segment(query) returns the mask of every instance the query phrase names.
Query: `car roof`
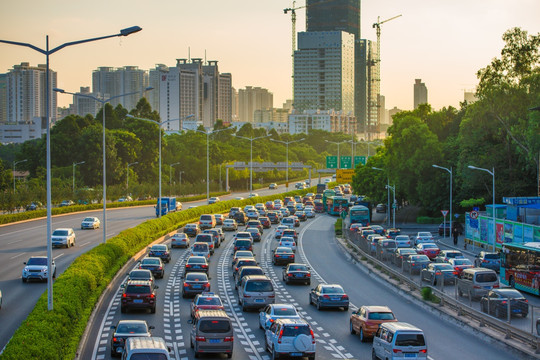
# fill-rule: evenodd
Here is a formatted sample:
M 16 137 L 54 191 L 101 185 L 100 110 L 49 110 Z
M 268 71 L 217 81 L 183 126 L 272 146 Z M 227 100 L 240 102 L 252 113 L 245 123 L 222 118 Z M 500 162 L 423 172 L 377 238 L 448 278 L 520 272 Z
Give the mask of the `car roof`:
M 380 325 L 388 328 L 394 331 L 398 330 L 401 331 L 407 331 L 422 332 L 422 330 L 411 324 L 403 322 L 386 322 Z
M 392 311 L 389 307 L 385 306 L 373 305 L 366 305 L 361 307 L 365 308 L 367 311 L 372 312 L 392 312 Z
M 284 325 L 295 325 L 308 326 L 309 328 L 309 324 L 303 319 L 283 318 L 279 318 L 274 322 L 279 323 L 280 323 Z

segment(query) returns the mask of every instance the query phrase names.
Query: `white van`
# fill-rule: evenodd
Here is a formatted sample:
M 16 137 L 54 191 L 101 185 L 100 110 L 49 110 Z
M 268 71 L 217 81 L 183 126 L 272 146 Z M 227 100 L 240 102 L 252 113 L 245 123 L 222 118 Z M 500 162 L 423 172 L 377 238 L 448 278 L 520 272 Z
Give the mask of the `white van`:
M 129 337 L 126 342 L 125 349 L 122 355 L 122 360 L 135 360 L 140 359 L 163 360 L 170 360 L 170 356 L 169 354 L 171 349 L 167 346 L 164 339 L 160 337 Z
M 422 330 L 410 324 L 402 322 L 389 322 L 382 323 L 377 331 L 373 340 L 372 355 L 372 359 L 381 359 L 390 360 L 407 358 L 424 359 L 428 358 L 427 346 L 424 334 Z

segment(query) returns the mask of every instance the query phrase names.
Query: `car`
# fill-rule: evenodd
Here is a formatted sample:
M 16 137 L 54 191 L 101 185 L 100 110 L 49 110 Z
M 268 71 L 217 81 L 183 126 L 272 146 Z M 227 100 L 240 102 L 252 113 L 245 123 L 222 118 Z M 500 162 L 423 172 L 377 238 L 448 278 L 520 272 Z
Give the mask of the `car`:
M 442 276 L 444 285 L 448 283 L 455 284 L 457 276 L 457 272 L 452 265 L 445 263 L 430 263 L 427 267 L 421 270 L 421 280 L 427 281 L 435 286 L 437 285 L 437 281 L 441 279 L 440 277 Z
M 233 268 L 240 258 L 254 258 L 255 256 L 252 251 L 244 250 L 237 250 L 233 255 L 231 266 Z
M 173 234 L 171 238 L 171 242 L 170 244 L 171 248 L 180 247 L 184 248 L 188 248 L 190 245 L 190 241 L 188 236 L 186 233 L 178 232 L 174 234 Z
M 433 235 L 429 232 L 418 232 L 416 238 L 415 236 L 415 241 L 414 245 L 417 245 L 424 242 L 433 243 L 434 241 Z
M 385 213 L 387 208 L 386 204 L 383 204 L 381 203 L 376 206 L 376 213 Z
M 315 212 L 320 213 L 324 212 L 324 203 L 323 205 L 322 201 L 315 200 L 314 205 Z
M 384 237 L 380 237 L 382 238 L 378 238 L 376 246 L 377 253 L 377 257 L 382 260 L 390 260 L 390 259 L 397 248 L 397 244 L 395 240 L 386 238 Z
M 436 244 L 432 243 L 419 243 L 415 248 L 418 254 L 422 254 L 428 256 L 429 260 L 434 260 L 437 255 L 439 254 L 440 250 L 438 246 Z
M 314 218 L 316 213 L 314 207 L 308 206 L 307 205 L 304 211 L 306 215 L 307 218 Z
M 307 265 L 299 263 L 291 263 L 284 267 L 282 273 L 282 277 L 283 281 L 287 284 L 291 283 L 300 282 L 304 283 L 307 285 L 311 285 L 311 273 L 310 269 Z
M 246 215 L 249 220 L 253 219 L 257 220 L 259 217 L 259 212 L 255 209 L 249 209 L 246 213 Z
M 244 250 L 253 251 L 253 241 L 250 233 L 246 233 L 249 234 L 249 238 L 243 237 L 237 237 L 234 241 L 233 245 L 234 249 L 233 251 Z
M 210 283 L 210 279 L 206 272 L 189 272 L 185 274 L 183 280 L 182 293 L 182 297 L 186 298 L 187 296 L 199 294 L 205 292 L 209 292 L 211 287 Z
M 423 268 L 427 267 L 427 265 L 431 263 L 431 260 L 425 255 L 411 255 L 404 259 L 403 260 L 403 264 L 402 266 L 404 271 L 408 271 L 411 274 L 417 271 L 419 274 Z
M 246 232 L 249 232 L 254 242 L 260 242 L 262 238 L 261 235 L 260 231 L 258 228 L 254 227 L 251 227 L 246 229 Z
M 391 229 L 386 229 L 385 233 L 387 238 L 393 239 L 397 236 L 400 235 L 401 231 L 400 229 L 390 228 Z
M 223 221 L 222 230 L 227 231 L 237 231 L 238 227 L 238 226 L 235 220 L 233 219 L 226 219 Z
M 263 229 L 267 229 L 271 227 L 271 223 L 270 219 L 266 216 L 261 216 L 263 217 L 259 217 L 259 220 L 262 225 Z
M 148 256 L 151 257 L 156 257 L 161 258 L 162 262 L 169 263 L 171 259 L 171 255 L 168 246 L 165 244 L 155 244 L 150 247 Z
M 73 247 L 75 244 L 76 236 L 72 228 L 57 228 L 52 234 L 52 238 L 51 242 L 53 247 L 67 247 L 65 248 Z
M 128 273 L 126 281 L 135 280 L 145 281 L 149 281 L 154 282 L 155 280 L 154 276 L 150 270 L 145 269 L 141 269 L 135 268 Z
M 244 197 L 238 196 L 233 199 L 237 200 L 244 200 Z
M 284 197 L 283 200 L 283 206 L 286 206 L 290 203 L 288 202 L 292 202 L 294 205 L 294 198 L 289 196 L 288 197 Z
M 394 322 L 398 321 L 396 317 L 390 308 L 386 306 L 368 306 L 364 305 L 350 315 L 350 334 L 359 334 L 360 340 L 361 342 L 365 342 L 369 339 L 373 339 L 374 336 L 380 325 L 380 324 L 388 322 Z
M 75 205 L 75 203 L 71 200 L 63 200 L 60 205 L 60 207 L 65 207 Z
M 270 190 L 274 190 L 278 188 L 278 185 L 275 183 L 271 183 L 270 185 L 269 183 L 269 188 Z
M 145 257 L 140 261 L 138 269 L 147 269 L 151 271 L 156 278 L 163 278 L 164 276 L 164 267 L 161 258 L 157 257 Z
M 201 256 L 205 257 L 208 262 L 210 262 L 211 252 L 210 254 L 209 244 L 205 242 L 195 242 L 192 247 L 190 256 Z
M 27 261 L 23 263 L 25 266 L 22 271 L 22 282 L 24 283 L 30 280 L 47 281 L 48 277 L 48 258 L 45 256 L 31 256 Z M 51 263 L 52 278 L 54 279 L 56 276 L 56 265 L 53 259 Z
M 295 206 L 294 206 L 290 201 L 286 207 L 285 207 L 288 211 L 290 215 L 288 216 L 294 215 L 296 212 L 297 211 Z
M 216 221 L 213 215 L 214 214 L 202 214 L 199 219 L 199 223 L 198 223 L 201 230 L 214 228 L 216 225 Z
M 252 266 L 254 267 L 259 265 L 255 259 L 256 258 L 249 258 L 245 257 L 247 258 L 242 258 L 238 259 L 238 260 L 233 267 L 233 278 L 236 278 L 236 274 L 237 275 L 240 268 L 246 266 Z
M 26 211 L 34 211 L 39 209 L 43 207 L 43 205 L 42 203 L 38 201 L 35 201 L 26 206 Z
M 481 251 L 477 256 L 476 254 L 474 262 L 475 267 L 481 267 L 491 269 L 499 273 L 500 267 L 500 257 L 499 253 L 489 252 L 485 251 Z
M 195 223 L 190 223 L 185 225 L 183 231 L 190 237 L 194 237 L 198 235 L 201 231 L 199 225 Z
M 299 320 L 302 319 L 295 306 L 291 304 L 270 304 L 265 307 L 259 312 L 259 328 L 265 330 L 269 328 L 271 324 L 275 322 L 278 319 L 295 319 Z
M 265 349 L 270 352 L 273 359 L 277 359 L 284 356 L 293 357 L 306 357 L 310 360 L 314 360 L 316 355 L 316 341 L 313 331 L 308 323 L 302 319 L 287 319 L 277 319 L 265 332 Z
M 469 259 L 465 258 L 455 258 L 449 260 L 449 264 L 453 267 L 456 272 L 458 277 L 461 277 L 462 271 L 468 268 L 473 268 L 474 266 L 472 262 Z
M 370 225 L 371 229 L 376 233 L 380 235 L 385 235 L 385 230 L 382 226 L 378 225 Z
M 204 233 L 203 233 L 196 235 L 195 242 L 204 242 L 208 243 L 210 254 L 213 255 L 214 253 L 216 241 L 214 234 Z
M 316 306 L 318 310 L 325 308 L 343 308 L 344 311 L 347 311 L 349 307 L 349 298 L 340 284 L 318 284 L 315 288 L 311 289 L 309 296 L 309 304 Z
M 277 226 L 275 231 L 274 238 L 276 239 L 280 239 L 282 235 L 284 230 L 289 229 L 289 227 L 285 225 L 280 225 L 278 226 Z
M 233 219 L 235 214 L 237 213 L 235 212 L 241 211 L 241 208 L 239 207 L 231 207 L 229 211 L 228 216 L 229 219 Z
M 295 220 L 293 217 L 289 216 L 288 217 L 284 217 L 281 221 L 281 225 L 284 225 L 291 229 L 293 229 L 295 226 Z
M 264 272 L 261 267 L 257 266 L 252 266 L 246 265 L 238 268 L 235 279 L 235 289 L 238 289 L 238 287 L 241 283 L 243 277 L 249 275 L 265 275 Z
M 117 200 L 117 202 L 124 202 L 133 201 L 133 200 L 131 196 L 125 196 L 127 197 L 122 197 Z
M 282 234 L 282 237 L 292 237 L 296 242 L 298 239 L 298 235 L 295 229 L 285 229 Z
M 490 291 L 480 299 L 480 305 L 482 312 L 495 315 L 496 317 L 506 319 L 508 316 L 508 301 L 510 304 L 510 311 L 511 315 L 519 315 L 522 317 L 527 317 L 529 308 L 528 301 L 518 290 L 507 288 L 502 288 L 500 289 L 494 289 Z
M 417 255 L 417 253 L 415 249 L 411 248 L 397 248 L 394 253 L 392 258 L 392 262 L 398 267 L 402 267 L 403 262 L 408 256 L 413 255 Z
M 305 211 L 301 210 L 297 211 L 296 210 L 295 216 L 297 216 L 300 221 L 305 221 L 307 220 L 307 216 Z
M 359 223 L 354 223 L 350 225 L 349 230 L 349 231 L 353 232 L 357 232 L 359 228 L 363 227 L 363 224 Z
M 402 322 L 387 322 L 380 325 L 373 339 L 373 343 L 371 353 L 371 358 L 375 360 L 380 359 L 391 359 L 396 360 L 400 358 L 408 358 L 426 360 L 432 358 L 428 356 L 428 350 L 424 333 L 422 330 L 408 323 Z
M 283 207 L 279 209 L 279 211 L 281 214 L 282 219 L 291 215 L 290 211 L 285 207 Z
M 273 255 L 272 257 L 272 261 L 274 265 L 283 264 L 281 263 L 286 264 L 294 262 L 295 258 L 295 255 L 291 248 L 287 247 L 278 247 L 272 250 Z
M 259 197 L 259 194 L 257 193 L 250 193 L 248 196 L 248 198 Z
M 225 216 L 222 214 L 214 214 L 214 217 L 216 221 L 216 225 L 223 225 L 223 220 L 224 222 Z
M 196 295 L 190 306 L 191 319 L 194 319 L 196 314 L 200 310 L 224 310 L 224 306 L 222 301 L 219 296 L 212 292 L 205 292 Z
M 454 250 L 441 250 L 437 256 L 434 260 L 436 262 L 444 263 L 448 263 L 451 259 L 460 258 L 464 258 L 464 255 L 460 252 L 462 251 Z
M 143 320 L 120 320 L 115 326 L 111 326 L 111 330 L 113 330 L 110 343 L 111 353 L 111 357 L 117 357 L 121 356 L 124 350 L 126 340 L 130 337 L 150 337 L 151 335 L 150 330 L 154 329 L 154 326 L 150 326 Z
M 217 203 L 221 201 L 219 197 L 211 197 L 210 199 L 209 197 L 208 204 L 213 204 Z
M 290 249 L 294 252 L 296 252 L 296 243 L 294 238 L 292 237 L 286 236 L 282 236 L 278 245 L 280 247 L 285 247 L 292 248 Z
M 132 308 L 140 309 L 142 308 L 149 309 L 151 313 L 155 313 L 157 300 L 156 297 L 156 291 L 157 287 L 154 282 L 134 280 L 132 281 L 128 281 L 124 287 L 121 299 L 121 313 L 125 313 Z
M 399 248 L 409 248 L 411 247 L 411 243 L 410 239 L 408 235 L 398 235 L 393 239 L 396 241 L 398 249 Z
M 331 182 L 331 179 L 327 178 L 325 180 L 324 178 L 324 183 L 327 184 Z
M 221 233 L 215 228 L 211 229 L 205 229 L 202 234 L 208 234 L 212 236 L 214 247 L 214 249 L 219 248 L 222 240 L 222 234 L 223 236 L 223 241 L 224 239 L 224 235 L 221 231 Z
M 96 229 L 100 227 L 100 220 L 96 217 L 86 217 L 82 220 L 81 225 L 81 229 Z
M 189 272 L 203 272 L 208 273 L 209 269 L 208 270 L 209 266 L 206 258 L 202 256 L 190 256 L 185 263 L 184 274 L 186 274 Z
M 245 212 L 241 210 L 240 210 L 236 212 L 235 213 L 233 216 L 234 220 L 239 224 L 245 225 L 248 220 L 248 218 Z
M 258 229 L 261 234 L 263 234 L 264 230 L 264 227 L 261 221 L 259 220 L 249 220 L 246 224 L 246 228 L 255 227 Z

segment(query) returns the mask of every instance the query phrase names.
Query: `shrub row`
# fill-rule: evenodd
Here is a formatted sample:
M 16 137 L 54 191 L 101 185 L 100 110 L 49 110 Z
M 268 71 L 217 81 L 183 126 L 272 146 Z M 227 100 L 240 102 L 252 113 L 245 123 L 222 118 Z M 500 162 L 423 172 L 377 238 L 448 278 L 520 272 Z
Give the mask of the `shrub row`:
M 416 222 L 419 224 L 439 224 L 443 222 L 443 217 L 433 217 L 423 216 L 419 216 L 418 218 L 417 216 Z
M 100 296 L 122 266 L 138 252 L 160 237 L 198 219 L 201 214 L 226 212 L 230 207 L 258 203 L 288 196 L 303 195 L 309 192 L 314 192 L 314 188 L 273 195 L 242 200 L 230 200 L 172 213 L 160 218 L 147 221 L 133 228 L 125 230 L 105 243 L 101 244 L 80 256 L 56 279 L 53 285 L 54 311 L 47 311 L 47 293 L 42 294 L 33 310 L 15 333 L 2 354 L 2 359 L 10 360 L 27 359 L 72 359 L 76 357 L 76 351 L 90 316 Z
M 338 235 L 342 235 L 342 233 L 343 219 L 339 218 L 336 221 L 334 228 L 335 228 L 335 234 Z
M 0 215 L 0 224 L 4 224 L 43 217 L 46 217 L 46 208 L 33 211 L 27 211 L 19 213 Z M 98 204 L 76 205 L 65 207 L 58 207 L 52 208 L 52 215 L 56 215 L 76 212 L 102 209 L 103 205 L 99 202 Z M 150 200 L 124 202 L 115 202 L 107 204 L 107 208 L 114 208 L 138 206 L 151 205 L 156 204 L 157 199 L 152 199 Z M 179 198 L 176 199 L 181 202 L 186 202 L 200 200 L 206 198 L 206 194 L 199 195 Z M 210 193 L 211 197 L 229 194 L 228 192 L 220 192 L 218 193 Z

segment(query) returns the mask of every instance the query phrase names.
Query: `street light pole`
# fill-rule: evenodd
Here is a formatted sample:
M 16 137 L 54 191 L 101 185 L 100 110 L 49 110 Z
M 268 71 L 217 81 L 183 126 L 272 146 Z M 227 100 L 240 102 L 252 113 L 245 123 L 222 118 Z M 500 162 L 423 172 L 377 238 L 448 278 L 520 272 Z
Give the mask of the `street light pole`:
M 266 136 L 256 137 L 257 138 L 250 137 L 250 138 L 237 135 L 238 134 L 233 134 L 233 136 L 247 140 L 251 141 L 250 142 L 250 195 L 254 194 L 253 193 L 252 180 L 252 170 L 253 166 L 252 155 L 252 145 L 254 140 L 265 138 L 270 136 L 270 134 L 264 135 Z
M 453 179 L 452 181 L 453 175 L 453 170 L 451 166 L 450 169 L 440 166 L 436 165 L 432 165 L 432 167 L 441 169 L 447 171 L 450 175 L 450 187 L 449 204 L 450 220 L 449 224 L 450 230 L 450 237 L 452 233 L 453 215 L 452 209 L 453 205 L 452 199 L 453 193 L 452 189 L 453 183 L 452 185 Z M 443 232 L 443 238 L 447 237 L 446 236 L 446 229 L 444 229 Z
M 180 162 L 177 162 L 170 165 L 170 172 L 169 176 L 170 184 L 169 188 L 170 192 L 169 196 L 172 196 L 172 168 L 176 165 L 180 164 Z
M 15 195 L 16 189 L 16 185 L 15 172 L 15 168 L 17 164 L 24 162 L 25 162 L 29 159 L 25 159 L 23 160 L 14 162 L 13 165 L 13 191 Z
M 395 183 L 394 186 L 387 185 L 386 188 L 392 190 L 393 194 L 393 202 L 392 206 L 393 210 L 393 229 L 395 229 L 395 206 L 396 202 L 395 197 Z
M 389 181 L 389 177 L 387 174 L 387 183 L 386 187 L 387 191 L 387 224 L 389 227 L 390 221 L 390 198 Z M 372 169 L 379 171 L 385 171 L 384 169 L 375 167 L 372 167 Z
M 475 166 L 469 165 L 468 168 L 477 170 L 484 171 L 492 175 L 492 183 L 493 181 L 492 190 L 492 202 L 493 210 L 492 208 L 493 228 L 493 247 L 492 251 L 495 252 L 496 234 L 496 220 L 495 211 L 496 213 L 495 204 L 495 168 L 493 167 L 491 172 L 489 169 L 481 168 Z
M 335 144 L 337 145 L 337 149 L 338 165 L 338 169 L 342 168 L 341 167 L 340 154 L 340 144 L 348 142 L 349 141 L 336 142 L 325 140 L 325 142 Z
M 126 196 L 130 195 L 129 194 L 129 190 L 128 192 L 129 186 L 129 167 L 133 165 L 138 164 L 138 162 L 134 162 L 132 163 L 128 163 L 127 165 L 126 188 Z
M 305 140 L 305 138 L 302 138 L 302 139 L 291 141 L 283 141 L 272 139 L 269 140 L 280 143 L 286 144 L 286 191 L 288 191 L 289 183 L 289 159 L 288 154 L 289 150 L 289 144 L 296 143 L 294 142 L 299 142 Z
M 5 40 L 0 40 L 0 43 L 4 43 L 19 46 L 28 47 L 46 56 L 46 124 L 47 128 L 46 141 L 46 182 L 47 202 L 46 206 L 47 210 L 47 228 L 46 232 L 47 240 L 47 270 L 48 310 L 53 310 L 52 266 L 52 234 L 51 179 L 51 165 L 50 142 L 50 65 L 49 56 L 66 47 L 80 44 L 114 37 L 127 36 L 142 30 L 143 29 L 137 26 L 127 28 L 123 29 L 117 34 L 69 42 L 63 44 L 52 49 L 49 49 L 49 38 L 47 34 L 46 39 L 46 48 L 45 50 L 28 43 L 17 42 Z
M 72 183 L 73 191 L 74 196 L 75 194 L 75 167 L 78 165 L 86 163 L 84 162 L 86 161 L 81 161 L 83 162 L 73 163 L 73 185 Z
M 184 173 L 185 173 L 184 171 L 180 171 L 179 174 L 179 184 L 181 187 L 182 175 Z

